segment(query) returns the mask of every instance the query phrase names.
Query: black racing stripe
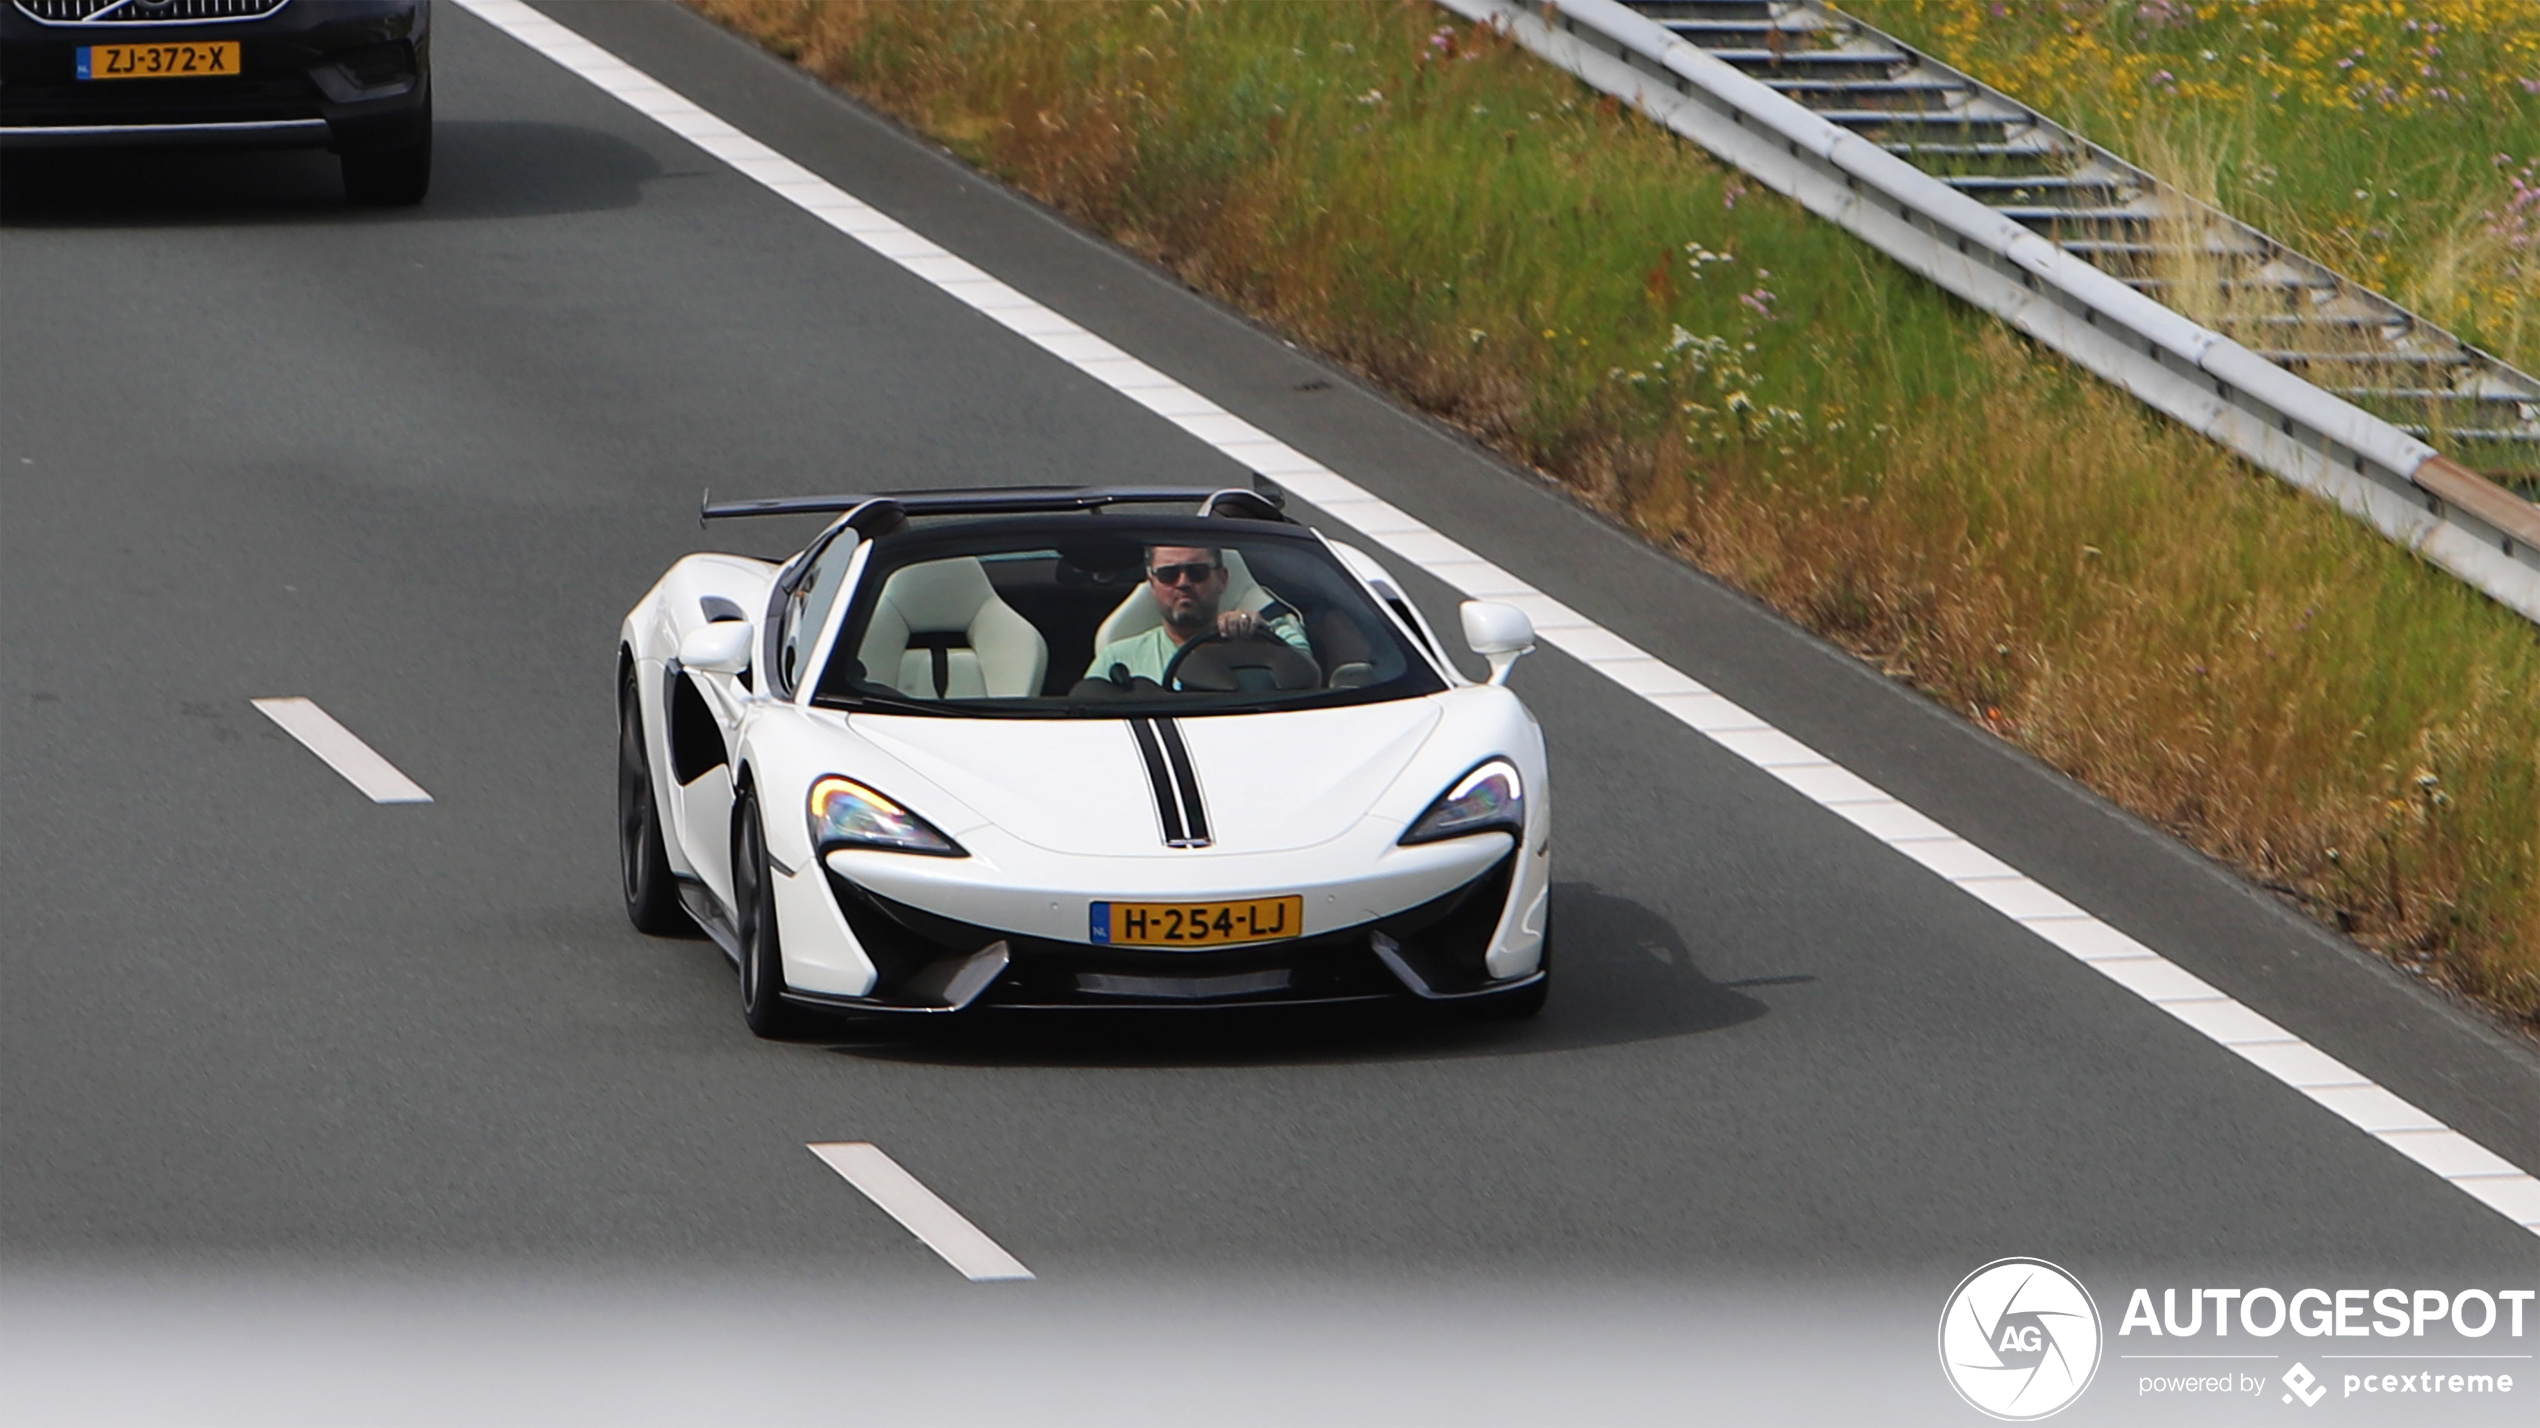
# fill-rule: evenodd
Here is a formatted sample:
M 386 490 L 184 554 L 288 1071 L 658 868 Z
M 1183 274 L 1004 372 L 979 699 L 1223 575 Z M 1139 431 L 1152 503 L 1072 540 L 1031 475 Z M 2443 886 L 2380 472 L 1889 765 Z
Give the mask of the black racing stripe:
M 1196 776 L 1195 764 L 1173 718 L 1161 717 L 1154 721 L 1161 736 L 1166 755 L 1172 766 L 1181 801 L 1190 841 L 1196 844 L 1208 844 L 1212 839 Z
M 1150 721 L 1142 717 L 1126 720 L 1136 740 L 1151 783 L 1151 791 L 1157 806 L 1167 844 L 1178 844 L 1186 840 L 1182 816 L 1162 749 Z

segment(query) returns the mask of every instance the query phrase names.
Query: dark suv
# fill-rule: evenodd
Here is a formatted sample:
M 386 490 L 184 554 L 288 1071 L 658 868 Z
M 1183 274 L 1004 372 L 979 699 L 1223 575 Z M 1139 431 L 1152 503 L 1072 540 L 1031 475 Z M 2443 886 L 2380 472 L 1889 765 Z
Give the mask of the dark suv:
M 339 155 L 347 194 L 358 203 L 407 206 L 423 199 L 431 176 L 431 103 L 428 0 L 0 0 L 0 148 L 19 149 L 89 145 L 205 145 L 225 147 L 326 147 Z

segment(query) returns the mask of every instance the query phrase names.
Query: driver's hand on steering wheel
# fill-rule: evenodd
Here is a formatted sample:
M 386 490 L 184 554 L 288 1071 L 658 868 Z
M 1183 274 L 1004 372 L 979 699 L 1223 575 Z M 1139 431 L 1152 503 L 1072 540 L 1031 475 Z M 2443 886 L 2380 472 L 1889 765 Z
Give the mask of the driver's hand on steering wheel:
M 1236 640 L 1250 637 L 1260 630 L 1261 624 L 1254 612 L 1241 610 L 1222 611 L 1217 615 L 1216 629 L 1221 638 Z

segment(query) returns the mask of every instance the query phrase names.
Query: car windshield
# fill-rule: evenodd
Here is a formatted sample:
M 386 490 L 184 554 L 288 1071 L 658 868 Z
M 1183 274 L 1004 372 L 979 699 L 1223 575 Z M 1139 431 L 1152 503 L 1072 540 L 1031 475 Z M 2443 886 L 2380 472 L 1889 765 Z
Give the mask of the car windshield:
M 1134 713 L 1230 713 L 1351 704 L 1435 694 L 1445 683 L 1403 630 L 1320 540 L 1300 527 L 1220 518 L 1131 518 L 1071 515 L 912 529 L 877 540 L 812 700 L 827 707 L 970 716 L 1115 718 Z

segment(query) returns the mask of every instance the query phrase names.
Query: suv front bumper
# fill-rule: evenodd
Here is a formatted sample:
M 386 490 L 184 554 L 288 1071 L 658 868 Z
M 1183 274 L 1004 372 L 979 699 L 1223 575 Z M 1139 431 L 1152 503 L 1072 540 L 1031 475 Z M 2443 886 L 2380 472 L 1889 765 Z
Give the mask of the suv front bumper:
M 430 111 L 429 9 L 424 0 L 299 0 L 259 19 L 175 25 L 132 22 L 47 25 L 0 0 L 0 146 L 17 149 L 105 146 L 324 147 L 338 151 L 401 148 L 421 142 Z M 235 76 L 159 79 L 80 80 L 77 56 L 83 46 L 219 42 L 240 44 L 240 73 Z

